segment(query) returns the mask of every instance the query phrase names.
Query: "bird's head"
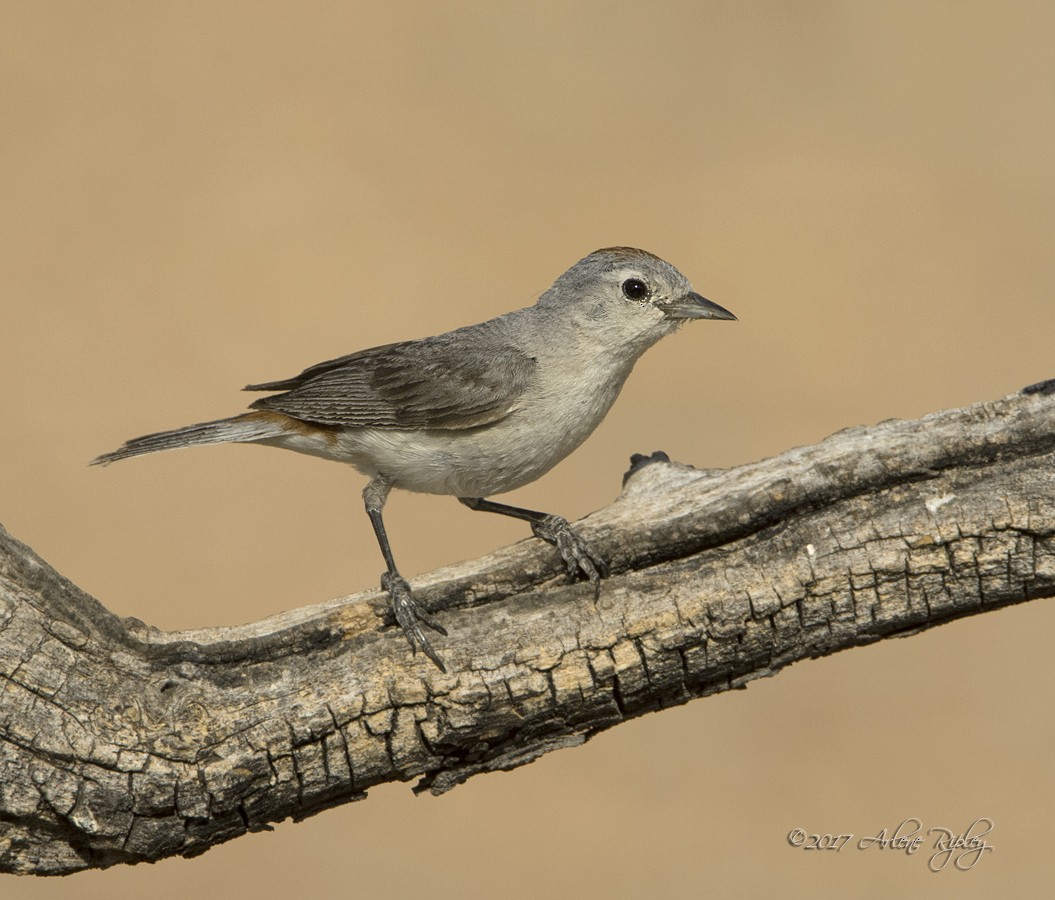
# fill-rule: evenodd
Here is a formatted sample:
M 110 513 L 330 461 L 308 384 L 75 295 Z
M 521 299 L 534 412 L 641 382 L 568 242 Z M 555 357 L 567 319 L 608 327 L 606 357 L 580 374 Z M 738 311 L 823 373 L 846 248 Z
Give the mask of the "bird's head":
M 736 316 L 724 308 L 695 292 L 689 282 L 674 266 L 646 251 L 625 247 L 614 247 L 595 251 L 567 270 L 539 300 L 539 306 L 562 311 L 581 329 L 587 329 L 612 342 L 640 345 L 642 350 L 687 321 L 695 319 L 735 320 Z

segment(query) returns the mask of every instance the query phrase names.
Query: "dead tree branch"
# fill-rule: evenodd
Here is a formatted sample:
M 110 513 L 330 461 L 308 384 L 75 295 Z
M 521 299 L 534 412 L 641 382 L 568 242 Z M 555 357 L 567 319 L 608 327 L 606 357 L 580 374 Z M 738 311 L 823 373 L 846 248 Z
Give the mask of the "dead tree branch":
M 419 779 L 417 788 L 441 792 L 478 773 L 520 766 L 553 749 L 575 745 L 625 719 L 772 675 L 791 662 L 918 631 L 955 618 L 1055 594 L 1055 396 L 1043 386 L 996 402 L 838 433 L 817 445 L 728 471 L 705 471 L 659 461 L 636 467 L 617 502 L 584 520 L 582 531 L 612 564 L 598 601 L 587 584 L 565 584 L 555 551 L 536 539 L 414 581 L 418 596 L 439 615 L 452 636 L 439 644 L 451 673 L 443 676 L 421 655 L 413 659 L 380 594 L 363 594 L 287 613 L 249 626 L 167 634 L 114 616 L 0 528 L 0 872 L 49 874 L 198 853 L 239 834 L 365 796 L 379 782 Z

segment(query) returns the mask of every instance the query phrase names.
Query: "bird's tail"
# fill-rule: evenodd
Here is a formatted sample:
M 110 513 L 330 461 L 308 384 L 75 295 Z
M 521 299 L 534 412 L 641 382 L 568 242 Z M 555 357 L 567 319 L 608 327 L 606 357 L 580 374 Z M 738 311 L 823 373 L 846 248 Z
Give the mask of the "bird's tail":
M 272 414 L 252 412 L 229 418 L 187 426 L 182 428 L 147 435 L 130 440 L 117 450 L 99 456 L 91 461 L 90 465 L 106 465 L 112 462 L 143 454 L 197 445 L 232 442 L 247 442 L 278 436 L 284 432 L 280 417 Z

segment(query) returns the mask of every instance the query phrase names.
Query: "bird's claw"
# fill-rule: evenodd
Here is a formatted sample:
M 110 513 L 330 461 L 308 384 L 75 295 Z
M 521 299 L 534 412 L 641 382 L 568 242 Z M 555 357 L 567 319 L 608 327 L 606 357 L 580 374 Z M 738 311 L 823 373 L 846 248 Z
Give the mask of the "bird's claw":
M 532 523 L 533 533 L 538 537 L 554 545 L 558 550 L 564 562 L 569 579 L 573 581 L 582 573 L 593 585 L 595 598 L 599 596 L 601 578 L 609 573 L 604 560 L 593 552 L 586 541 L 575 531 L 564 517 L 557 515 L 547 515 L 542 520 Z
M 424 653 L 442 672 L 446 673 L 445 666 L 425 635 L 421 626 L 425 626 L 446 637 L 447 631 L 414 600 L 408 583 L 402 576 L 385 573 L 381 579 L 381 588 L 389 594 L 395 616 L 414 653 L 420 648 Z

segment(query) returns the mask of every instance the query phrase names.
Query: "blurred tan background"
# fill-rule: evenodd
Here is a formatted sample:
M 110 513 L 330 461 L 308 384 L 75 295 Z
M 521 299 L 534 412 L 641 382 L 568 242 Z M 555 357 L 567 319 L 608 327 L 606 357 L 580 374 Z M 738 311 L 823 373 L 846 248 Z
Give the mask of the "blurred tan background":
M 600 245 L 637 244 L 669 259 L 741 321 L 691 326 L 646 355 L 599 433 L 549 476 L 509 499 L 578 517 L 613 499 L 630 452 L 663 449 L 682 462 L 725 468 L 818 440 L 838 428 L 996 398 L 1054 374 L 1055 16 L 1049 3 L 492 3 L 5 3 L 0 10 L 0 406 L 4 423 L 0 523 L 113 610 L 167 629 L 236 623 L 375 586 L 383 566 L 359 498 L 363 477 L 335 465 L 264 448 L 210 447 L 89 470 L 87 460 L 135 435 L 241 411 L 242 384 L 288 376 L 317 361 L 383 342 L 431 334 L 528 304 L 566 267 Z M 742 691 L 637 720 L 513 773 L 477 779 L 441 798 L 414 797 L 404 784 L 373 791 L 369 800 L 229 843 L 201 857 L 45 881 L 0 877 L 3 898 L 351 895 L 362 897 L 743 896 L 1040 896 L 1049 877 L 1055 682 L 1049 665 L 1055 610 L 1039 602 L 796 667 Z M 403 571 L 413 575 L 526 537 L 519 525 L 470 512 L 451 500 L 400 494 L 390 503 L 389 526 Z M 928 873 L 924 852 L 805 853 L 787 845 L 788 830 L 874 834 L 911 816 L 959 831 L 988 815 L 996 848 L 971 872 Z

